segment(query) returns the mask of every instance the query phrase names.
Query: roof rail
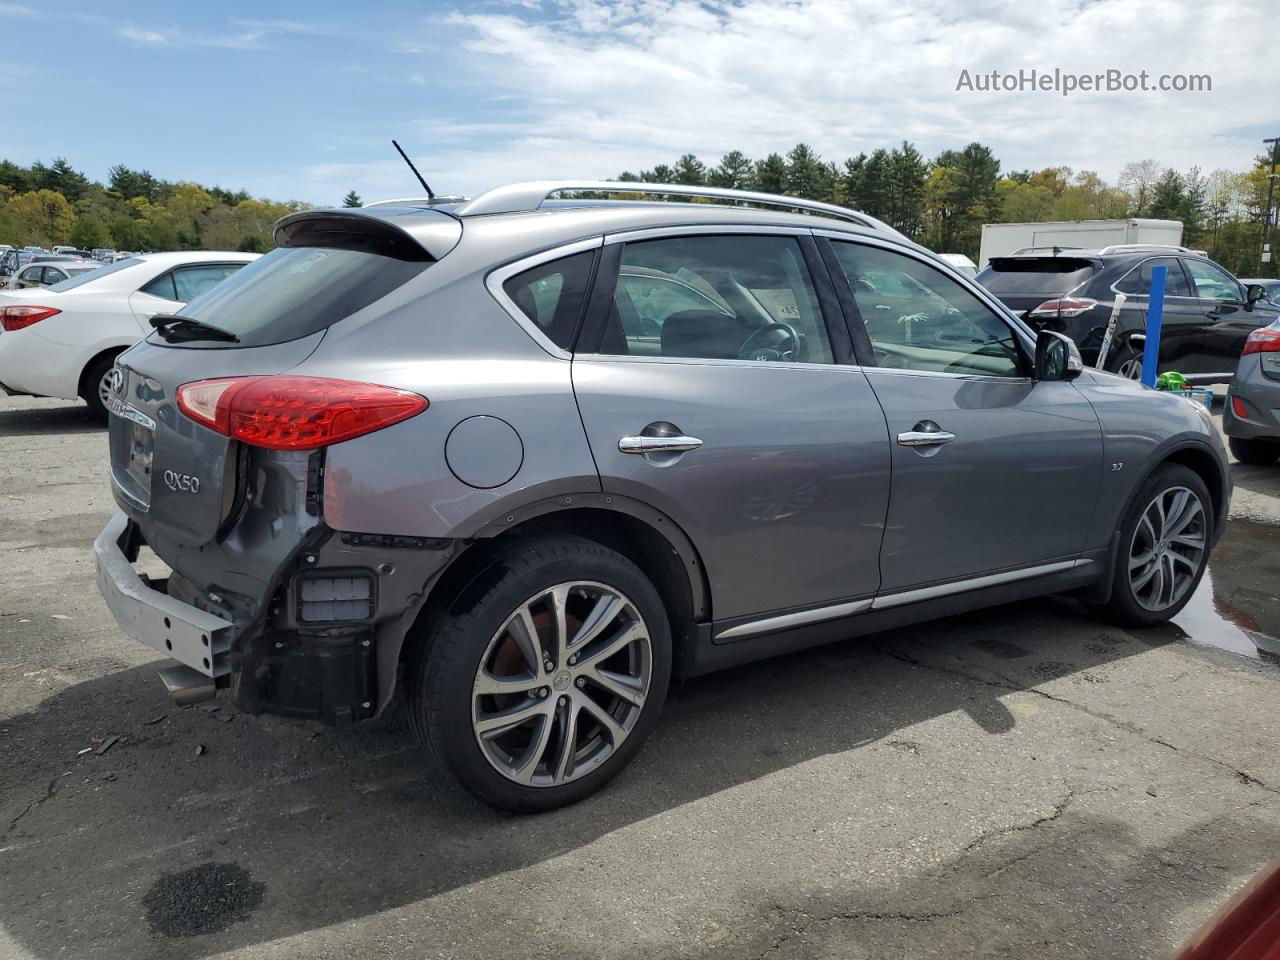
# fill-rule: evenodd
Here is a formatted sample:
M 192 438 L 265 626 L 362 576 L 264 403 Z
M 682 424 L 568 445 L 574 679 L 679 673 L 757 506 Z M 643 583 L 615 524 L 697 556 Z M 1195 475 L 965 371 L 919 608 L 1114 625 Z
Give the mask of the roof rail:
M 1033 253 L 1040 251 L 1050 251 L 1055 254 L 1062 251 L 1069 250 L 1080 250 L 1085 248 L 1058 244 L 1053 245 L 1029 246 L 1016 249 L 1012 255 L 1019 255 Z
M 432 206 L 444 204 L 453 204 L 467 202 L 469 197 L 437 195 L 433 197 L 417 197 L 388 199 L 362 204 L 361 207 L 368 208 L 383 206 Z
M 1107 246 L 1099 250 L 1100 255 L 1124 252 L 1167 251 L 1186 253 L 1195 253 L 1199 252 L 1181 245 L 1142 243 L 1132 243 L 1128 244 L 1116 244 Z
M 898 230 L 869 215 L 832 204 L 774 194 L 732 189 L 679 184 L 657 184 L 628 181 L 608 181 L 567 180 L 522 182 L 495 188 L 464 204 L 453 212 L 459 216 L 470 216 L 535 211 L 553 194 L 567 192 L 625 193 L 725 200 L 804 211 L 840 219 L 886 232 L 907 240 Z

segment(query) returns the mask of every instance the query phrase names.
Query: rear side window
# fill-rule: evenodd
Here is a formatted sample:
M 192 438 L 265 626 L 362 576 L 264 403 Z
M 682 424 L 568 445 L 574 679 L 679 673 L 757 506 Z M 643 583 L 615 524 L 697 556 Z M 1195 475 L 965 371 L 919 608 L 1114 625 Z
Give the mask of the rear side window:
M 1115 285 L 1115 289 L 1128 295 L 1147 296 L 1150 292 L 1152 270 L 1156 266 L 1165 266 L 1167 270 L 1165 293 L 1171 296 L 1193 296 L 1185 275 L 1177 258 L 1153 258 L 1142 263 L 1132 269 Z
M 242 346 L 263 346 L 297 339 L 324 329 L 384 297 L 429 267 L 429 262 L 400 260 L 364 251 L 315 247 L 279 248 L 240 269 L 180 309 L 180 314 L 236 334 Z M 191 341 L 182 347 L 213 347 L 226 346 L 215 341 Z
M 165 273 L 142 288 L 141 292 L 163 299 L 172 301 L 179 300 L 176 294 L 173 273 Z
M 982 285 L 996 295 L 1021 294 L 1055 297 L 1062 296 L 1089 280 L 1095 271 L 1091 261 L 1068 257 L 1026 257 L 1022 258 L 993 258 L 988 268 L 977 278 Z
M 174 271 L 173 280 L 178 300 L 188 302 L 209 290 L 241 268 L 243 264 L 210 264 L 180 268 Z
M 586 251 L 533 267 L 508 279 L 504 284 L 504 290 L 520 309 L 551 341 L 564 350 L 570 349 L 581 317 L 589 286 L 595 251 Z

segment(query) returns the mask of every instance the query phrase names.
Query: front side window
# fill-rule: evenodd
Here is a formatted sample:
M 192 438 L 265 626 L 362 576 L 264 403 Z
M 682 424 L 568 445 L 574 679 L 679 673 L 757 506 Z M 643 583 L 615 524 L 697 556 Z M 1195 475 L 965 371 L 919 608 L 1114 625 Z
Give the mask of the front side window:
M 526 316 L 557 346 L 566 351 L 571 347 L 582 313 L 590 282 L 595 251 L 586 251 L 535 266 L 508 279 L 504 284 L 504 290 Z
M 696 359 L 719 359 L 764 362 L 833 363 L 832 350 L 814 288 L 797 239 L 790 236 L 723 235 L 675 237 L 627 243 L 623 249 L 613 305 L 601 349 L 604 353 Z
M 1189 259 L 1184 261 L 1194 283 L 1199 298 L 1223 301 L 1239 301 L 1243 299 L 1238 282 L 1229 274 L 1215 264 L 1202 260 Z
M 1165 293 L 1169 296 L 1194 296 L 1179 262 L 1176 258 L 1154 258 L 1145 261 L 1132 269 L 1116 285 L 1117 290 L 1131 296 L 1148 296 L 1150 292 L 1152 269 L 1157 266 L 1165 266 L 1167 270 Z
M 904 370 L 1005 377 L 1024 376 L 1021 357 L 1013 329 L 993 311 L 951 277 L 911 257 L 882 248 L 843 242 L 833 242 L 836 256 L 852 288 L 861 318 L 872 344 L 877 366 Z

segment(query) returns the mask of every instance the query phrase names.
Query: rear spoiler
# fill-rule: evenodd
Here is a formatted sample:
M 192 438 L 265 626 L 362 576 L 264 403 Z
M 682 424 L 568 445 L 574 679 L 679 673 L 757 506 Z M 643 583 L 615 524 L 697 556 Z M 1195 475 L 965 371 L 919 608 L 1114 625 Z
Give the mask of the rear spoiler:
M 275 224 L 273 235 L 277 245 L 283 247 L 321 247 L 361 251 L 411 262 L 433 262 L 439 260 L 457 245 L 462 231 L 461 221 L 445 213 L 421 208 L 384 207 L 375 209 L 324 209 L 303 211 L 284 217 Z
M 1103 264 L 1097 257 L 1079 256 L 1064 254 L 1055 255 L 1015 254 L 1014 255 L 993 257 L 988 261 L 990 267 L 999 271 L 1016 271 L 1021 270 L 1025 272 L 1066 273 L 1088 266 L 1099 267 Z

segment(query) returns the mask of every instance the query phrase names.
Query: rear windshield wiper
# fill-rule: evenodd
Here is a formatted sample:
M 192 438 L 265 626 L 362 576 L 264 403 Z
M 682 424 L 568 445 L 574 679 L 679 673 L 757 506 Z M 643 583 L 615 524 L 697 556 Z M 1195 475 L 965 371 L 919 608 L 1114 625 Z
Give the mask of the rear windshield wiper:
M 151 325 L 166 341 L 175 342 L 201 340 L 239 343 L 238 335 L 218 327 L 192 318 L 169 314 L 155 314 L 148 319 Z

